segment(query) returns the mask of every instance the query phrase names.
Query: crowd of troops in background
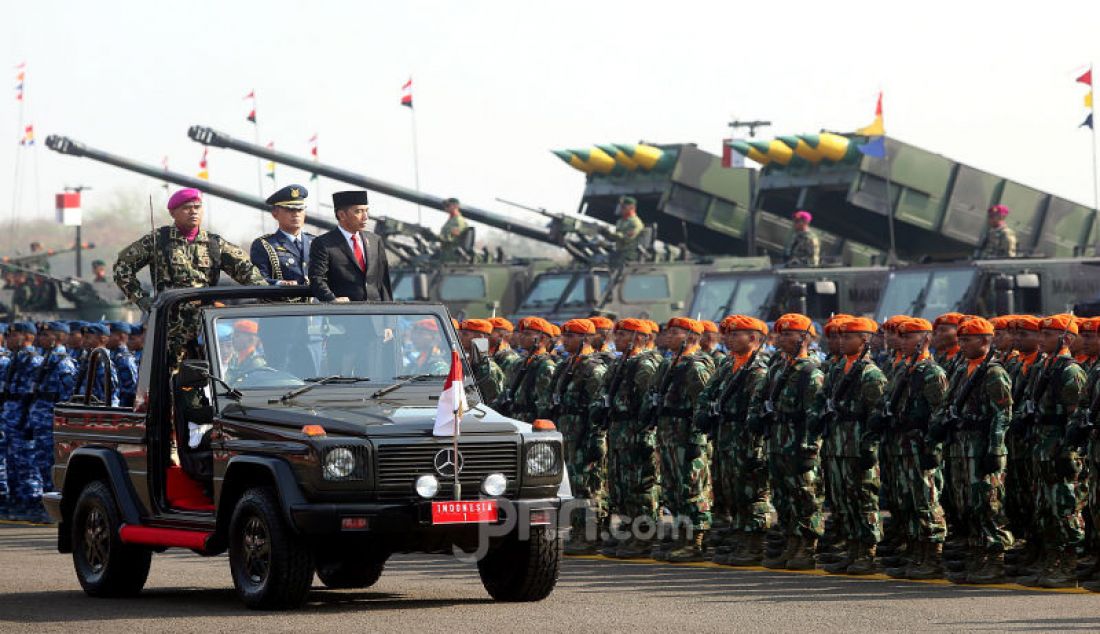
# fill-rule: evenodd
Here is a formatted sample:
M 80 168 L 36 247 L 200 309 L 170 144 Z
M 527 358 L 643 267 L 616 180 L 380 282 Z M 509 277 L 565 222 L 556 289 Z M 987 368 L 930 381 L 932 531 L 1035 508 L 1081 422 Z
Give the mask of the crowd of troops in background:
M 573 493 L 587 499 L 598 530 L 576 513 L 566 552 L 682 562 L 709 560 L 726 565 L 813 570 L 859 575 L 882 572 L 894 577 L 985 584 L 1012 580 L 1028 586 L 1100 588 L 1096 554 L 1100 514 L 1100 438 L 1093 431 L 1100 390 L 1100 318 L 1004 316 L 990 320 L 950 312 L 933 321 L 896 315 L 881 325 L 867 318 L 837 315 L 825 324 L 820 339 L 809 317 L 788 313 L 769 325 L 749 316 L 731 315 L 718 324 L 676 316 L 662 326 L 643 319 L 574 318 L 558 327 L 541 318 L 470 320 L 457 324 L 484 398 L 502 412 L 522 420 L 552 419 L 563 434 Z M 490 355 L 477 355 L 471 340 L 487 336 Z M 671 523 L 691 530 L 668 530 Z

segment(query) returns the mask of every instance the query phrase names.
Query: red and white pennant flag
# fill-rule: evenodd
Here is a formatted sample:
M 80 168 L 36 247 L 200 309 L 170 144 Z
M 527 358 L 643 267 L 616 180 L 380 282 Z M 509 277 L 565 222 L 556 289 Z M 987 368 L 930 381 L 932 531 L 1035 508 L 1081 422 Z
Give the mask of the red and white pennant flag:
M 433 432 L 433 436 L 459 436 L 459 427 L 458 422 L 467 408 L 467 403 L 464 386 L 463 372 L 461 360 L 457 351 L 452 350 L 451 368 L 438 402 L 436 417 Z
M 412 84 L 412 78 L 410 77 L 402 88 L 401 105 L 411 108 L 413 107 Z

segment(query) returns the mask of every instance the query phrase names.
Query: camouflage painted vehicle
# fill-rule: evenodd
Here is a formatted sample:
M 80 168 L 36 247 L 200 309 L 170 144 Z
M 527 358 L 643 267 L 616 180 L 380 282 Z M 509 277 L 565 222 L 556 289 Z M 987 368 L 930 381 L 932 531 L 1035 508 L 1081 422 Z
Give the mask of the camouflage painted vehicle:
M 430 301 L 444 303 L 455 319 L 482 318 L 513 313 L 539 271 L 548 269 L 558 264 L 550 260 L 514 260 L 502 262 L 455 263 L 445 262 L 419 268 L 394 267 L 391 271 L 394 299 L 400 301 Z
M 41 321 L 60 320 L 80 320 L 87 321 L 110 320 L 137 321 L 140 317 L 140 310 L 128 302 L 115 284 L 89 282 L 78 278 L 53 275 L 14 264 L 10 261 L 0 266 L 4 273 L 4 283 L 0 291 L 0 318 L 6 321 L 21 320 Z

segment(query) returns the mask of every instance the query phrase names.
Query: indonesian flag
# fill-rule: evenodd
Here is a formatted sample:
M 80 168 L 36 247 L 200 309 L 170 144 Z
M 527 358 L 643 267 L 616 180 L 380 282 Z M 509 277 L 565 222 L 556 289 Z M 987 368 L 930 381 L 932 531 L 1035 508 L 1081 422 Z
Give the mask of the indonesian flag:
M 433 436 L 458 436 L 460 431 L 456 423 L 467 409 L 467 402 L 464 389 L 462 365 L 457 351 L 452 351 L 451 368 L 438 402 L 436 418 L 433 430 Z
M 413 107 L 412 88 L 412 80 L 411 76 L 402 88 L 401 105 L 411 108 Z

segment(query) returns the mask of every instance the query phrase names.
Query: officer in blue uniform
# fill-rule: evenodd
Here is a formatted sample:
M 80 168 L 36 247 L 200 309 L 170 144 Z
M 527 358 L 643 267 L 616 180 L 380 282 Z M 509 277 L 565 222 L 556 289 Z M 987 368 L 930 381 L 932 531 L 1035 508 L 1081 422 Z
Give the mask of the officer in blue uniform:
M 53 489 L 52 475 L 53 459 L 53 413 L 56 402 L 71 400 L 75 384 L 76 368 L 64 345 L 70 332 L 68 323 L 56 321 L 44 324 L 42 342 L 47 352 L 41 365 L 35 373 L 34 391 L 27 415 L 27 428 L 25 436 L 29 441 L 29 448 L 17 457 L 17 469 L 20 474 L 28 474 L 27 478 L 19 482 L 16 488 L 16 503 L 29 521 L 47 522 L 48 518 L 41 503 L 42 493 Z
M 81 395 L 86 394 L 85 380 L 92 357 L 92 351 L 98 348 L 106 348 L 110 335 L 110 328 L 105 323 L 90 323 L 84 329 L 84 345 L 87 355 L 79 371 L 76 392 Z M 111 379 L 112 391 L 109 405 L 113 407 L 119 406 L 120 399 L 119 392 L 119 378 L 115 366 L 108 358 L 105 362 L 102 358 L 97 364 L 95 376 L 92 385 L 92 396 L 102 404 L 107 403 L 104 398 L 106 378 L 106 373 L 109 369 Z
M 8 497 L 7 457 L 8 449 L 8 444 L 2 421 L 0 421 L 0 517 L 6 517 L 9 502 Z M 15 337 L 14 333 L 9 335 L 8 322 L 0 322 L 0 334 L 3 334 L 2 344 L 0 344 L 0 395 L 6 391 L 5 382 L 11 358 L 10 345 L 7 339 Z M 2 406 L 2 396 L 0 396 L 0 408 Z
M 33 384 L 43 360 L 34 347 L 37 329 L 32 322 L 17 322 L 11 326 L 8 338 L 8 346 L 12 352 L 12 357 L 4 373 L 4 401 L 0 414 L 7 447 L 4 459 L 6 466 L 6 485 L 7 513 L 10 518 L 22 519 L 28 510 L 20 504 L 20 495 L 26 482 L 32 477 L 32 473 L 23 470 L 28 461 L 24 459 L 31 450 L 30 442 L 27 437 L 28 427 L 27 415 L 34 388 Z
M 140 369 L 141 360 L 143 356 L 145 329 L 143 324 L 130 324 L 131 331 L 128 343 L 128 346 L 134 358 L 135 365 Z
M 277 231 L 257 238 L 251 245 L 250 260 L 270 284 L 308 286 L 308 256 L 314 235 L 304 231 L 308 190 L 301 185 L 291 184 L 274 193 L 265 200 L 279 226 Z M 260 327 L 265 357 L 268 364 L 304 378 L 317 375 L 314 360 L 308 350 L 307 318 L 295 319 L 286 318 L 278 321 L 267 321 Z
M 109 323 L 110 333 L 106 348 L 111 352 L 111 360 L 118 376 L 119 398 L 119 404 L 123 407 L 132 407 L 135 399 L 137 386 L 137 364 L 127 345 L 131 330 L 131 326 L 125 322 L 118 321 Z

